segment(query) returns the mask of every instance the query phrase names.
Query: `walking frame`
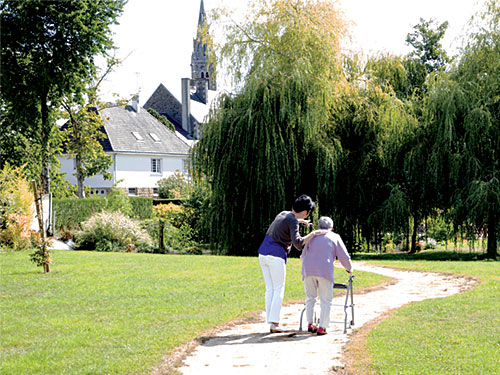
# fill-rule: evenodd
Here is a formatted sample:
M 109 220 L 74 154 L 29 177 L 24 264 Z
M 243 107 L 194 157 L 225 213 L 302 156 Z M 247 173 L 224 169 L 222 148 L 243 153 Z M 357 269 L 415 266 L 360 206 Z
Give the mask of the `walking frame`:
M 354 313 L 353 290 L 352 284 L 355 276 L 351 272 L 347 283 L 334 283 L 333 289 L 337 289 L 346 290 L 346 295 L 344 304 L 332 304 L 332 306 L 344 306 L 344 329 L 343 334 L 347 333 L 347 328 L 350 328 L 354 325 Z M 300 322 L 299 331 L 302 331 L 302 326 L 303 316 L 305 312 L 306 308 L 304 307 L 301 313 L 300 318 Z M 348 311 L 350 307 L 351 313 L 351 319 L 349 320 L 348 315 Z M 349 327 L 348 326 L 348 320 L 349 322 Z

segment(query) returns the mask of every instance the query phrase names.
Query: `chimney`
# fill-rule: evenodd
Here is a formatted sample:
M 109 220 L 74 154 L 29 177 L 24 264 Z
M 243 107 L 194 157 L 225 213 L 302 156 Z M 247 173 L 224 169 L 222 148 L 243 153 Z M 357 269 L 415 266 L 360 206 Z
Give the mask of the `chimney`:
M 190 78 L 181 78 L 182 92 L 182 99 L 181 97 L 182 103 L 182 127 L 188 134 L 192 133 L 190 117 L 191 113 L 190 102 Z
M 139 94 L 136 94 L 132 99 L 132 106 L 135 112 L 138 113 L 140 112 L 139 101 Z

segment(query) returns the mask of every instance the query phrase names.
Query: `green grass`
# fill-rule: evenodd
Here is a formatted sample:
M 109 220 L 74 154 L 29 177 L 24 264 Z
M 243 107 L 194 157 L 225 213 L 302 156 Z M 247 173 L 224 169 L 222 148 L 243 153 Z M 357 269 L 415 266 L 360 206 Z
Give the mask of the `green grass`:
M 52 251 L 56 263 L 48 274 L 43 274 L 29 259 L 29 252 L 0 253 L 0 309 L 1 317 L 0 340 L 0 374 L 145 374 L 158 365 L 164 355 L 176 347 L 193 339 L 209 328 L 244 315 L 248 311 L 263 310 L 264 285 L 257 257 L 232 257 Z M 289 259 L 287 269 L 286 300 L 300 300 L 304 298 L 299 259 Z M 355 286 L 359 288 L 374 285 L 386 279 L 380 276 L 358 272 Z M 336 273 L 339 281 L 346 281 L 346 273 L 340 270 Z
M 442 272 L 473 276 L 481 279 L 481 283 L 475 288 L 465 293 L 445 298 L 428 300 L 408 305 L 400 309 L 370 332 L 367 341 L 367 346 L 371 360 L 372 369 L 375 374 L 434 374 L 438 375 L 451 374 L 500 374 L 500 263 L 492 261 L 445 261 L 436 260 L 458 255 L 429 252 L 415 255 L 408 260 L 390 260 L 391 254 L 382 255 L 380 262 L 374 256 L 358 256 L 358 258 L 371 258 L 370 263 L 412 269 Z

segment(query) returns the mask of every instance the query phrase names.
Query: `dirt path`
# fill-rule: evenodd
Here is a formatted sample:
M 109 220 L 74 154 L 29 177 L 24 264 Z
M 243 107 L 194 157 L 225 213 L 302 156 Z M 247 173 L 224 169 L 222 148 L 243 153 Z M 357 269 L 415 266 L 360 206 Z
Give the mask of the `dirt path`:
M 300 316 L 304 304 L 296 304 L 282 307 L 282 326 L 292 332 L 280 334 L 269 334 L 263 313 L 257 323 L 242 324 L 226 330 L 206 339 L 188 356 L 177 370 L 184 375 L 241 375 L 245 374 L 300 375 L 308 375 L 327 374 L 333 366 L 342 366 L 342 347 L 348 342 L 351 330 L 343 335 L 343 307 L 333 306 L 330 327 L 326 336 L 317 336 L 302 332 L 298 332 Z M 395 279 L 395 283 L 376 291 L 354 296 L 356 329 L 387 311 L 401 306 L 410 302 L 433 298 L 443 297 L 459 293 L 469 288 L 475 282 L 469 278 L 426 272 L 404 271 L 355 263 L 353 269 L 381 274 Z M 343 297 L 336 297 L 333 304 L 343 304 Z

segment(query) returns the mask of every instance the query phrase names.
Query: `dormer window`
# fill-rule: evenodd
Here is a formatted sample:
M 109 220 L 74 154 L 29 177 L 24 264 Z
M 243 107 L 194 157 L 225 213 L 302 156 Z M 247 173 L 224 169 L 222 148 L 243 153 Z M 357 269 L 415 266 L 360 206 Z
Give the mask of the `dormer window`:
M 133 131 L 132 133 L 138 142 L 139 141 L 144 141 L 143 137 L 137 132 Z
M 203 80 L 204 76 L 204 73 L 202 71 L 201 73 L 201 77 Z
M 149 133 L 150 137 L 154 140 L 155 143 L 161 143 L 161 139 L 154 133 Z

